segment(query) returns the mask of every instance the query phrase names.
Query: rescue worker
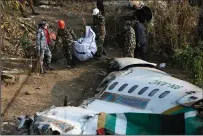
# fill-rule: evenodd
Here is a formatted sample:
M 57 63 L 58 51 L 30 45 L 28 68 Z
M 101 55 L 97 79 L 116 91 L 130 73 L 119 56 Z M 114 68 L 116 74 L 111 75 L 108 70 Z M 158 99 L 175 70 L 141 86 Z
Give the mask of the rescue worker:
M 136 1 L 132 0 L 130 1 L 133 6 L 134 10 L 134 14 L 131 20 L 131 25 L 134 26 L 135 33 L 136 37 L 136 47 L 134 53 L 134 57 L 139 58 L 145 60 L 146 60 L 147 44 L 147 38 L 146 29 L 144 25 L 145 22 L 149 22 L 152 18 L 152 13 L 149 7 L 145 6 L 144 5 L 143 1 Z
M 124 52 L 123 56 L 126 57 L 134 57 L 134 52 L 136 44 L 135 36 L 135 32 L 131 25 L 129 21 L 127 21 L 125 25 L 125 43 Z
M 38 25 L 37 35 L 36 36 L 37 52 L 38 54 L 37 55 L 40 61 L 41 68 L 44 70 L 40 72 L 45 73 L 46 71 L 45 67 L 44 62 L 46 63 L 48 69 L 51 70 L 53 69 L 50 66 L 52 55 L 47 42 L 46 34 L 46 30 L 48 26 L 48 23 L 44 20 L 42 20 Z M 46 57 L 46 60 L 43 59 Z
M 73 30 L 69 27 L 65 27 L 65 22 L 63 20 L 59 20 L 58 23 L 58 27 L 56 39 L 56 45 L 58 45 L 60 37 L 62 41 L 62 43 L 64 54 L 67 60 L 67 68 L 72 68 L 72 67 L 74 63 L 73 56 L 73 49 L 72 51 L 73 44 L 75 39 L 76 41 L 76 36 Z
M 93 31 L 94 31 L 96 35 L 96 39 L 97 49 L 96 57 L 100 58 L 103 56 L 101 55 L 106 55 L 104 51 L 103 44 L 104 44 L 104 40 L 106 35 L 105 20 L 105 18 L 99 13 L 99 9 L 95 8 L 94 10 L 93 8 L 93 14 L 92 12 L 93 18 Z
M 39 13 L 38 13 L 34 10 L 33 1 L 34 0 L 19 0 L 20 4 L 20 10 L 23 17 L 26 18 L 28 17 L 26 13 L 24 12 L 26 12 L 25 9 L 26 5 L 26 1 L 27 1 L 32 11 L 32 14 L 35 15 L 39 15 Z
M 146 60 L 147 46 L 147 42 L 146 29 L 143 23 L 142 23 L 138 21 L 137 20 L 135 28 L 136 38 L 136 44 L 135 53 L 134 53 L 136 58 L 140 58 L 141 59 Z

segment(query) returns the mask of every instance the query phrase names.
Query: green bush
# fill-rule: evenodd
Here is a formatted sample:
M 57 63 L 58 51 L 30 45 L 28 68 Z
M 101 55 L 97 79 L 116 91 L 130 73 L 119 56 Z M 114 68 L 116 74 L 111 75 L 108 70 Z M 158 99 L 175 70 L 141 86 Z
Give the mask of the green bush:
M 183 49 L 179 49 L 175 50 L 174 61 L 175 59 L 176 64 L 177 64 L 183 68 L 187 71 L 194 84 L 199 86 L 202 87 L 203 87 L 203 42 L 200 42 L 197 47 L 187 46 Z

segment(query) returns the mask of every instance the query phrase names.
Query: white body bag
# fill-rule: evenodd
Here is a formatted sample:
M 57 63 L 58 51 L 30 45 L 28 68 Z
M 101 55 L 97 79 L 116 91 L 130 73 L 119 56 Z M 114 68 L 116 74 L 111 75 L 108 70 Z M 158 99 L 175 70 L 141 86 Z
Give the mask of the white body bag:
M 97 52 L 97 48 L 96 44 L 95 39 L 96 36 L 94 32 L 91 28 L 90 26 L 86 26 L 86 33 L 85 38 L 81 38 L 76 41 L 74 41 L 74 45 L 73 50 L 74 55 L 81 61 L 85 61 L 91 58 L 93 58 L 94 54 Z

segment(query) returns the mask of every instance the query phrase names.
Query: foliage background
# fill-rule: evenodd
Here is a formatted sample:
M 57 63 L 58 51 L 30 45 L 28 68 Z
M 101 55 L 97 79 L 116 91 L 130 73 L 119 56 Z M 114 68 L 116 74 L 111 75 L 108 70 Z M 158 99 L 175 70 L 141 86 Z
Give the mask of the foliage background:
M 177 66 L 186 70 L 191 78 L 194 84 L 203 87 L 203 56 L 202 49 L 203 45 L 201 41 L 201 35 L 202 30 L 201 17 L 202 8 L 201 4 L 191 6 L 186 0 L 182 2 L 169 0 L 167 1 L 146 1 L 148 6 L 150 7 L 153 13 L 153 18 L 152 23 L 146 24 L 148 32 L 149 44 L 148 56 L 152 61 L 156 60 L 160 62 L 172 63 Z M 1 25 L 3 44 L 1 49 L 1 54 L 22 57 L 30 57 L 29 51 L 35 46 L 30 46 L 35 38 L 35 31 L 31 28 L 37 25 L 32 22 L 26 21 L 31 26 L 22 25 L 22 20 L 19 19 L 20 14 L 19 9 L 19 3 L 15 0 L 11 0 L 5 1 L 0 1 L 0 8 L 2 9 L 1 18 Z M 105 7 L 106 13 L 109 13 L 106 16 L 106 21 L 108 36 L 116 34 L 122 31 L 123 21 L 121 13 L 125 13 L 121 10 L 114 4 L 106 4 Z M 85 9 L 81 8 L 86 6 L 89 1 L 72 0 L 76 5 L 71 9 L 75 12 L 81 13 L 83 11 L 90 12 L 89 9 Z M 122 36 L 117 38 L 113 38 L 108 41 L 107 37 L 107 42 L 111 41 L 114 45 L 118 40 L 118 43 L 123 44 L 122 40 Z M 61 0 L 57 3 L 64 2 L 64 0 Z M 110 15 L 111 12 L 114 15 Z M 92 7 L 96 5 L 92 5 Z

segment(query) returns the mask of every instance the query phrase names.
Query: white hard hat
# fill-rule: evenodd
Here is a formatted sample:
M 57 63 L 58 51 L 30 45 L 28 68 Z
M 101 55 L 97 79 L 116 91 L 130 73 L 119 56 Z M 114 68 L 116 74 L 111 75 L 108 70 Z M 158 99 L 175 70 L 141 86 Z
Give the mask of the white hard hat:
M 92 15 L 97 15 L 99 13 L 99 9 L 95 8 L 94 10 L 93 8 L 93 12 Z
M 140 7 L 144 6 L 144 2 L 139 0 L 130 0 L 130 2 L 131 4 L 136 6 L 138 8 L 142 8 Z

